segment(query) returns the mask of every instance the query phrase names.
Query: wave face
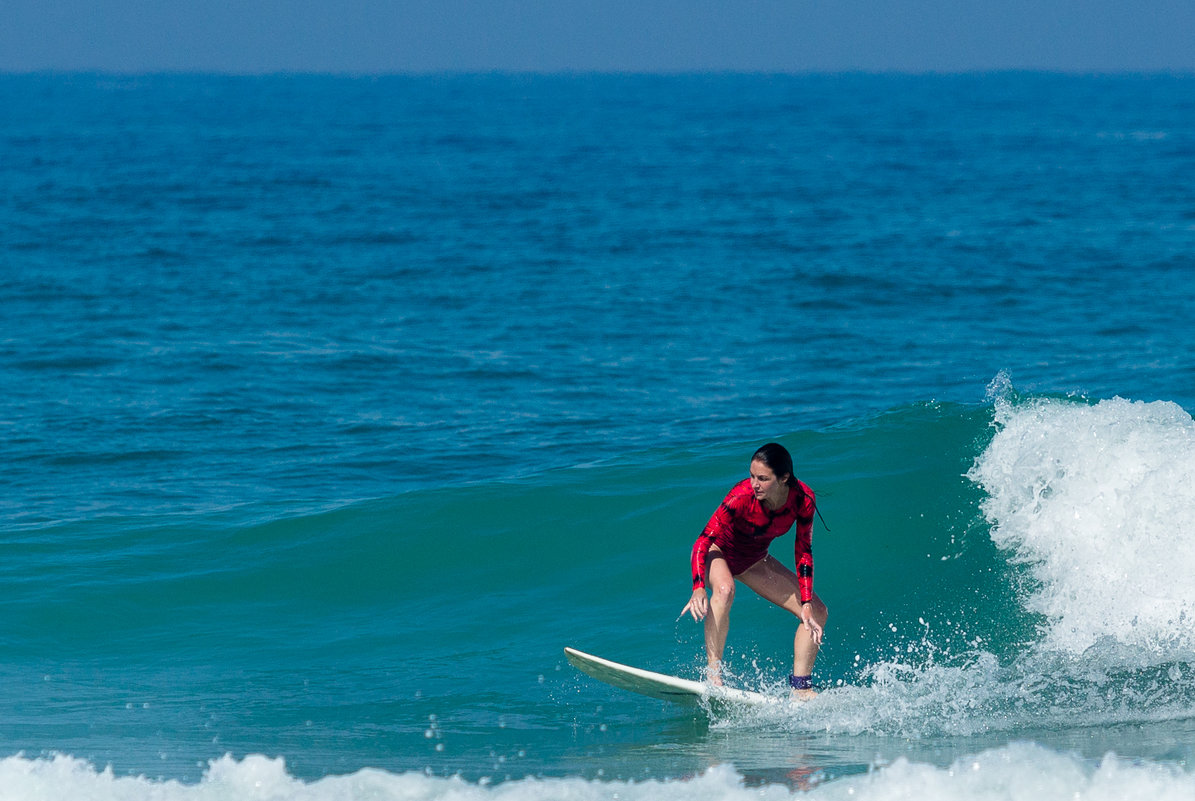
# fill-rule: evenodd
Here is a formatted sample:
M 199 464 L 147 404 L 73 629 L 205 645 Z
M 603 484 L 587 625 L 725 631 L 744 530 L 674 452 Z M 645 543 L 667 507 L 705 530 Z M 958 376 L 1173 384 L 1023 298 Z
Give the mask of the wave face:
M 42 529 L 14 546 L 3 579 L 14 591 L 4 603 L 10 697 L 30 712 L 13 723 L 25 745 L 77 754 L 70 743 L 88 743 L 97 759 L 150 773 L 155 763 L 194 783 L 213 781 L 200 767 L 227 752 L 288 754 L 296 781 L 371 765 L 399 775 L 408 771 L 481 779 L 576 775 L 588 780 L 672 778 L 711 767 L 710 737 L 748 781 L 785 779 L 791 768 L 841 780 L 881 759 L 945 765 L 984 744 L 998 752 L 1010 741 L 1030 740 L 1097 759 L 1108 751 L 1139 757 L 1170 753 L 1164 743 L 1186 742 L 1195 712 L 1195 660 L 1188 625 L 1192 552 L 1184 537 L 1192 507 L 1189 415 L 1173 403 L 1017 397 L 1010 390 L 989 405 L 917 404 L 827 430 L 795 432 L 779 439 L 797 456 L 797 473 L 817 491 L 822 520 L 815 525 L 816 586 L 832 613 L 816 676 L 827 692 L 808 705 L 713 713 L 708 722 L 600 685 L 572 671 L 559 651 L 565 643 L 647 668 L 698 676 L 701 628 L 676 616 L 688 594 L 688 547 L 723 493 L 745 470 L 751 442 L 698 450 L 662 449 L 506 482 L 485 482 L 417 491 L 294 518 L 247 524 L 219 516 L 95 521 Z M 735 682 L 783 698 L 794 622 L 747 591 L 736 599 L 727 658 Z M 151 729 L 160 737 L 131 751 L 120 733 Z M 774 543 L 773 555 L 790 562 L 790 536 Z M 585 757 L 594 749 L 617 756 L 617 766 Z

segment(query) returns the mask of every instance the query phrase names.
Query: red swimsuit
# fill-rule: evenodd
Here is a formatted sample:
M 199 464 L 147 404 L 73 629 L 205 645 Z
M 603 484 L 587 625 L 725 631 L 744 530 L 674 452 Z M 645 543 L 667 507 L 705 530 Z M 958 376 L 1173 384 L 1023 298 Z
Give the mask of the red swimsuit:
M 796 522 L 795 549 L 799 593 L 802 603 L 812 600 L 813 559 L 811 551 L 812 527 L 815 504 L 814 492 L 800 480 L 790 490 L 785 505 L 774 512 L 769 511 L 755 498 L 750 479 L 745 479 L 733 487 L 708 522 L 692 548 L 691 563 L 694 588 L 704 587 L 710 546 L 717 544 L 733 575 L 740 574 L 765 557 L 772 540 L 783 535 Z

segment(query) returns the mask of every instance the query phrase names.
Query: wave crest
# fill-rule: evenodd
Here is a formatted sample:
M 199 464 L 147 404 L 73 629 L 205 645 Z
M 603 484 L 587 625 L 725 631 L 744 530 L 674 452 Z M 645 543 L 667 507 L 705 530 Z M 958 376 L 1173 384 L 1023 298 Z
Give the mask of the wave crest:
M 1116 398 L 1092 404 L 1043 398 L 1017 404 L 997 400 L 994 425 L 998 432 L 968 474 L 988 495 L 980 506 L 991 527 L 992 541 L 1028 567 L 1034 585 L 1025 599 L 1026 608 L 1045 617 L 1041 648 L 1075 656 L 1095 647 L 1108 658 L 1144 665 L 1195 658 L 1195 583 L 1190 582 L 1195 566 L 1195 438 L 1195 421 L 1178 405 L 1168 402 L 1141 403 Z

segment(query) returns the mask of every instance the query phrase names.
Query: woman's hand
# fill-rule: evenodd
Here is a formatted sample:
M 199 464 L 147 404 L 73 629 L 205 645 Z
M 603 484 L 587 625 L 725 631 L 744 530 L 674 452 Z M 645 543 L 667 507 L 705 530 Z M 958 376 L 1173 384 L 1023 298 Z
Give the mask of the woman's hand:
M 707 616 L 709 605 L 707 596 L 704 587 L 698 587 L 693 590 L 693 594 L 689 601 L 682 610 L 681 616 L 688 612 L 694 620 L 700 622 Z
M 823 632 L 822 628 L 813 617 L 812 604 L 806 603 L 801 606 L 800 618 L 811 638 L 819 647 L 822 641 Z

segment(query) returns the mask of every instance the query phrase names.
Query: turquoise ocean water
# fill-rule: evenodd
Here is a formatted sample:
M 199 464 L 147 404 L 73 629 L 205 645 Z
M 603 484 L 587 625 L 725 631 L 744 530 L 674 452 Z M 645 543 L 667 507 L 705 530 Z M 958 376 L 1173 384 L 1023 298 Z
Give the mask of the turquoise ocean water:
M 1195 79 L 1188 76 L 1066 76 L 1027 73 L 953 76 L 437 76 L 388 78 L 0 75 L 0 799 L 382 799 L 1189 798 L 1195 793 L 1195 279 Z M 578 674 L 563 660 L 563 645 L 694 678 L 701 662 L 701 628 L 677 615 L 689 595 L 689 546 L 759 443 L 782 441 L 819 497 L 816 589 L 832 610 L 813 703 L 751 711 L 696 712 L 619 692 Z M 794 626 L 780 611 L 743 591 L 734 608 L 728 657 L 736 683 L 782 697 Z M 790 537 L 772 551 L 791 563 Z

